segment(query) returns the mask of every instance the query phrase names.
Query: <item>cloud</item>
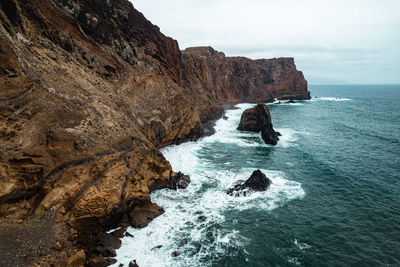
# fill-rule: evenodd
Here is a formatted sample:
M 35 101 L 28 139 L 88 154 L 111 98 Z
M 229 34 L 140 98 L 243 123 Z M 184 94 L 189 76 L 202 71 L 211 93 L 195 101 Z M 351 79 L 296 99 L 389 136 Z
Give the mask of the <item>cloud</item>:
M 133 5 L 155 24 L 159 26 L 162 32 L 178 40 L 182 49 L 192 46 L 210 45 L 230 56 L 246 56 L 252 58 L 266 58 L 288 56 L 294 57 L 299 69 L 303 70 L 306 77 L 320 76 L 333 80 L 343 80 L 356 83 L 400 83 L 400 17 L 397 13 L 400 9 L 400 0 L 338 0 L 334 1 L 322 0 L 177 0 L 133 0 Z

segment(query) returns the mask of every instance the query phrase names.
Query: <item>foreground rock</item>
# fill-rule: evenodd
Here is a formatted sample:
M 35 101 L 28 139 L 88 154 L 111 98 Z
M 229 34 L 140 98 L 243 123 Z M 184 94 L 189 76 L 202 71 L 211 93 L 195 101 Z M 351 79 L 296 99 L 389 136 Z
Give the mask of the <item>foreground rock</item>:
M 248 180 L 244 181 L 240 180 L 232 187 L 227 190 L 227 194 L 237 197 L 240 196 L 247 196 L 252 193 L 250 192 L 257 191 L 266 191 L 272 183 L 270 179 L 266 177 L 266 175 L 259 170 L 255 170 L 252 174 Z
M 275 131 L 272 124 L 271 120 L 271 116 L 268 107 L 264 104 L 259 104 L 254 108 L 245 110 L 241 117 L 240 123 L 237 129 L 241 131 L 260 132 L 261 130 L 261 134 L 263 141 L 267 144 L 276 145 L 279 139 L 280 133 Z

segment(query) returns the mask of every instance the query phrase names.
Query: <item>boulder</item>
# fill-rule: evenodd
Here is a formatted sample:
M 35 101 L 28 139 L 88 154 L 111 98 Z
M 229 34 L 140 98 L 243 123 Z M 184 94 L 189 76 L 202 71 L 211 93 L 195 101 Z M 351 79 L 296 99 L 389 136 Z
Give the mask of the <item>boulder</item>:
M 176 173 L 177 172 L 171 172 L 169 178 L 170 179 L 159 179 L 155 180 L 155 182 L 149 186 L 150 191 L 154 191 L 160 189 L 167 188 L 176 190 L 179 189 L 186 189 L 191 181 L 190 176 L 184 174 L 180 172 Z
M 164 213 L 164 209 L 158 205 L 150 202 L 146 202 L 148 203 L 143 203 L 143 205 L 139 205 L 134 208 L 130 213 L 130 215 L 132 219 L 132 225 L 137 228 L 142 228 L 146 226 L 155 218 L 160 215 Z
M 240 180 L 232 187 L 227 190 L 227 194 L 237 197 L 240 196 L 245 196 L 249 195 L 253 191 L 266 191 L 272 183 L 270 179 L 266 177 L 266 175 L 259 170 L 255 170 L 252 174 L 249 179 L 245 181 L 241 180 Z
M 296 103 L 293 99 L 292 99 L 290 99 L 290 100 L 285 103 L 291 104 Z
M 136 260 L 131 260 L 133 261 L 129 262 L 129 267 L 139 267 L 139 266 L 136 262 Z
M 178 257 L 181 253 L 177 251 L 173 251 L 175 252 L 172 252 L 171 256 L 174 257 Z
M 180 172 L 178 172 L 177 178 L 175 182 L 177 190 L 178 189 L 186 189 L 191 181 L 190 176 L 188 175 L 186 175 Z
M 268 107 L 264 104 L 257 104 L 257 106 L 253 108 L 245 110 L 242 115 L 240 123 L 237 129 L 241 131 L 260 132 L 261 130 L 261 136 L 263 140 L 266 144 L 276 145 L 279 139 L 280 133 L 275 131 L 272 124 L 271 120 L 271 116 Z

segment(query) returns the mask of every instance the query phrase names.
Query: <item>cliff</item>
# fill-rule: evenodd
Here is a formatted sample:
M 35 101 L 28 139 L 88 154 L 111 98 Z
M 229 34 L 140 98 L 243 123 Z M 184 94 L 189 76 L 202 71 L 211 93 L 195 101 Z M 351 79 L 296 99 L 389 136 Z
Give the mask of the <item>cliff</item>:
M 188 79 L 191 87 L 196 86 L 200 88 L 208 88 L 208 91 L 214 92 L 218 100 L 225 103 L 250 102 L 267 102 L 271 101 L 275 98 L 283 99 L 287 98 L 302 99 L 310 99 L 310 94 L 307 89 L 307 83 L 301 71 L 297 71 L 293 58 L 280 58 L 253 60 L 242 57 L 226 57 L 223 52 L 218 52 L 210 47 L 196 47 L 187 49 L 182 52 L 185 65 L 184 72 L 184 77 Z
M 252 60 L 244 58 L 230 58 L 210 48 L 191 48 L 181 52 L 176 41 L 165 36 L 126 0 L 29 0 L 1 0 L 0 5 L 0 225 L 7 225 L 24 222 L 54 211 L 54 227 L 63 228 L 64 235 L 59 237 L 66 245 L 67 255 L 72 255 L 75 248 L 89 249 L 98 238 L 98 232 L 126 220 L 135 225 L 135 214 L 142 212 L 162 212 L 158 206 L 152 204 L 149 193 L 153 190 L 165 187 L 174 188 L 178 175 L 157 149 L 162 146 L 198 139 L 203 133 L 203 123 L 221 114 L 225 105 L 230 103 L 267 101 L 273 98 L 310 98 L 302 72 L 297 71 L 292 57 L 266 60 Z M 46 258 L 46 263 L 55 260 Z

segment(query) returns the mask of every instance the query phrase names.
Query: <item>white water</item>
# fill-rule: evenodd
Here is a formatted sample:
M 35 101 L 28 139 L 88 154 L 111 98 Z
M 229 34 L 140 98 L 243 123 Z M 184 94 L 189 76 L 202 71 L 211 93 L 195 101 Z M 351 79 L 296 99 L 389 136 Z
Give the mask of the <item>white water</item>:
M 348 98 L 344 98 L 328 97 L 314 97 L 310 100 L 313 101 L 350 101 L 352 100 Z
M 230 110 L 226 111 L 227 120 L 222 119 L 218 120 L 215 127 L 216 133 L 195 142 L 165 148 L 161 151 L 170 162 L 174 170 L 189 174 L 192 182 L 186 190 L 159 190 L 151 194 L 152 201 L 164 207 L 165 213 L 152 221 L 146 228 L 140 229 L 129 228 L 128 231 L 135 236 L 122 238 L 122 246 L 117 252 L 117 266 L 122 262 L 126 267 L 130 261 L 135 259 L 139 266 L 208 266 L 212 264 L 211 260 L 223 255 L 234 255 L 235 251 L 242 250 L 249 241 L 241 235 L 239 230 L 229 230 L 224 227 L 226 211 L 241 211 L 251 209 L 260 209 L 268 212 L 283 205 L 289 201 L 298 198 L 302 198 L 305 194 L 300 183 L 288 179 L 283 172 L 260 168 L 272 181 L 271 187 L 265 192 L 257 192 L 248 197 L 233 197 L 226 194 L 226 190 L 236 181 L 247 179 L 255 169 L 244 168 L 239 171 L 225 170 L 220 170 L 205 160 L 201 160 L 198 153 L 201 149 L 209 147 L 217 142 L 242 146 L 265 146 L 259 136 L 259 142 L 249 141 L 240 137 L 255 137 L 261 134 L 240 132 L 236 130 L 240 117 L 244 110 L 253 106 L 249 104 L 239 104 L 237 110 Z M 296 140 L 296 132 L 290 129 L 278 129 L 282 134 L 278 146 L 284 148 L 294 144 Z M 182 254 L 177 257 L 170 256 L 175 250 Z M 158 249 L 152 249 L 159 245 L 163 246 Z M 235 221 L 229 223 L 234 225 Z M 230 161 L 224 164 L 229 165 Z M 217 153 L 214 157 L 218 157 Z

